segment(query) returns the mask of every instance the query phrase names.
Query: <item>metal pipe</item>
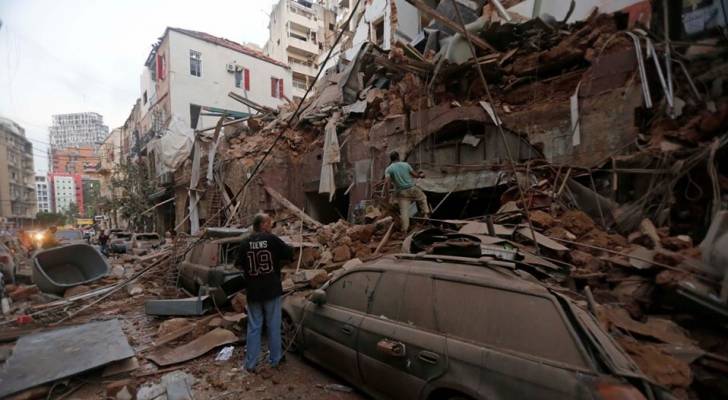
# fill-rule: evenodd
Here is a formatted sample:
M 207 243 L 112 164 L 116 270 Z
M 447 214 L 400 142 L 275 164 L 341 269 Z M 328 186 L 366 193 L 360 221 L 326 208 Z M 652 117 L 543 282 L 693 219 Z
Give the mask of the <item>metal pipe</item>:
M 542 3 L 542 0 L 534 0 L 534 4 L 532 14 L 532 18 L 538 18 L 540 15 Z
M 665 39 L 665 58 L 666 68 L 667 92 L 669 107 L 669 114 L 673 116 L 674 98 L 672 76 L 671 48 L 669 28 L 670 29 L 669 23 L 668 4 L 668 0 L 663 0 L 663 15 Z
M 500 17 L 507 21 L 511 23 L 512 19 L 509 14 L 505 8 L 499 0 L 491 0 L 491 3 L 495 8 Z

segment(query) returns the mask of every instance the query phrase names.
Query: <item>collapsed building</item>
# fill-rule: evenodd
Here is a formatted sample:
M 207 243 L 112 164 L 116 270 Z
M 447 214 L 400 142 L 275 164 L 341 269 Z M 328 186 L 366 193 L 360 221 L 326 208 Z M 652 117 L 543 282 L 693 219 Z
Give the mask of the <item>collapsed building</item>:
M 724 163 L 728 109 L 725 94 L 725 41 L 714 31 L 688 29 L 689 10 L 659 2 L 631 2 L 611 15 L 594 10 L 570 24 L 575 2 L 565 6 L 564 17 L 523 18 L 502 9 L 518 2 L 440 2 L 436 5 L 415 0 L 363 2 L 349 11 L 351 32 L 336 42 L 320 78 L 302 102 L 273 110 L 239 99 L 260 113 L 243 120 L 225 119 L 201 136 L 191 157 L 177 173 L 180 183 L 192 178 L 193 185 L 177 192 L 176 221 L 189 221 L 193 232 L 206 225 L 247 225 L 254 214 L 262 210 L 276 214 L 284 226 L 306 225 L 315 230 L 333 222 L 370 223 L 393 210 L 383 199 L 383 179 L 390 151 L 397 151 L 426 177 L 417 181 L 434 209 L 433 219 L 460 230 L 466 220 L 485 221 L 486 216 L 529 226 L 566 242 L 557 243 L 537 237 L 525 251 L 563 261 L 572 275 L 559 281 L 580 291 L 589 286 L 595 288 L 599 302 L 624 304 L 641 298 L 639 310 L 630 309 L 631 317 L 643 320 L 648 312 L 692 312 L 694 317 L 725 320 L 728 293 L 719 245 L 726 198 L 728 166 Z M 676 381 L 661 375 L 640 345 L 626 344 L 650 375 L 681 394 L 694 380 L 687 371 Z M 558 221 L 569 218 L 569 209 L 581 209 L 590 226 L 585 231 L 553 228 L 559 223 L 536 221 L 544 210 Z M 653 273 L 624 276 L 619 266 L 633 268 L 635 257 L 659 265 L 680 278 Z M 715 371 L 700 370 L 698 387 L 715 389 Z M 711 363 L 725 355 L 725 344 L 711 343 Z M 343 244 L 321 242 L 325 261 Z M 368 257 L 372 250 L 354 246 L 344 256 Z M 665 286 L 683 300 L 662 304 Z M 420 30 L 408 25 L 412 10 L 425 22 Z M 692 275 L 688 289 L 673 284 Z M 635 279 L 647 285 L 619 284 Z M 579 248 L 580 241 L 597 248 Z M 206 169 L 208 182 L 199 179 Z
M 345 28 L 322 63 L 319 79 L 301 100 L 275 110 L 233 94 L 232 98 L 257 112 L 241 119 L 223 114 L 215 127 L 190 134 L 171 128 L 159 141 L 184 143 L 184 151 L 161 154 L 154 161 L 173 173 L 168 186 L 174 193 L 174 223 L 164 228 L 180 234 L 163 253 L 141 257 L 133 275 L 102 289 L 116 291 L 162 264 L 165 272 L 147 275 L 144 290 L 160 297 L 173 296 L 169 283 L 190 281 L 196 287 L 206 268 L 186 276 L 180 262 L 188 241 L 223 250 L 230 265 L 230 248 L 258 211 L 273 213 L 279 232 L 298 248 L 297 260 L 284 269 L 284 287 L 323 285 L 330 273 L 357 259 L 365 261 L 384 253 L 458 251 L 475 247 L 477 255 L 509 260 L 548 287 L 574 299 L 592 312 L 652 381 L 669 389 L 678 398 L 723 398 L 727 395 L 728 345 L 724 337 L 728 319 L 728 289 L 724 249 L 728 169 L 724 149 L 728 136 L 728 104 L 726 96 L 726 42 L 717 23 L 705 17 L 699 30 L 700 8 L 648 1 L 625 1 L 607 14 L 572 2 L 555 9 L 560 15 L 521 16 L 518 12 L 542 2 L 365 0 L 350 2 L 340 26 Z M 434 211 L 431 218 L 418 220 L 420 230 L 407 237 L 394 229 L 393 207 L 383 198 L 384 171 L 393 150 L 426 176 L 418 181 Z M 31 307 L 37 314 L 67 311 L 74 317 L 100 302 L 91 295 Z M 119 299 L 103 306 L 116 314 L 128 299 Z M 714 11 L 719 2 L 704 2 Z

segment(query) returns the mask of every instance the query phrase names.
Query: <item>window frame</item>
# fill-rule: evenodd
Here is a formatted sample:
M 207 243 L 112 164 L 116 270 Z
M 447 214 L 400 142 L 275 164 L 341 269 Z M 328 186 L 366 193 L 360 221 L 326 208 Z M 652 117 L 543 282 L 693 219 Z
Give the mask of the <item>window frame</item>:
M 189 52 L 189 68 L 190 76 L 198 77 L 201 78 L 202 76 L 202 53 L 196 50 L 190 49 Z M 198 75 L 195 75 L 193 71 L 193 61 L 196 61 L 198 64 Z
M 380 269 L 371 268 L 373 269 L 359 269 L 347 272 L 326 283 L 326 284 L 320 288 L 327 293 L 327 302 L 323 305 L 334 307 L 338 309 L 356 313 L 363 315 L 369 315 L 373 294 L 367 302 L 366 310 L 362 312 L 362 311 L 331 303 L 329 297 L 330 295 L 329 290 L 331 286 L 350 275 L 357 273 L 375 273 L 379 274 L 372 293 L 375 294 L 384 271 Z

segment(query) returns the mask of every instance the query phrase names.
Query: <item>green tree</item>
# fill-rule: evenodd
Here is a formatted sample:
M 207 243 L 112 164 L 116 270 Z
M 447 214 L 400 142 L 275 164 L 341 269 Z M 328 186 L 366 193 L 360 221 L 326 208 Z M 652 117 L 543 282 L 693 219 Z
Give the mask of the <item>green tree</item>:
M 66 221 L 71 224 L 75 224 L 76 219 L 79 215 L 80 210 L 77 204 L 73 202 L 71 202 L 68 207 L 68 208 L 65 212 L 66 218 L 67 216 Z
M 36 223 L 41 227 L 48 227 L 52 225 L 64 225 L 66 221 L 66 217 L 63 213 L 47 212 L 41 211 L 36 214 Z
M 143 229 L 153 226 L 153 219 L 151 214 L 144 215 L 141 213 L 154 205 L 149 196 L 154 193 L 156 188 L 154 180 L 148 177 L 147 170 L 143 164 L 130 162 L 130 163 L 121 164 L 111 180 L 111 183 L 114 188 L 118 188 L 121 194 L 112 199 L 113 206 L 120 216 L 129 221 L 133 229 Z

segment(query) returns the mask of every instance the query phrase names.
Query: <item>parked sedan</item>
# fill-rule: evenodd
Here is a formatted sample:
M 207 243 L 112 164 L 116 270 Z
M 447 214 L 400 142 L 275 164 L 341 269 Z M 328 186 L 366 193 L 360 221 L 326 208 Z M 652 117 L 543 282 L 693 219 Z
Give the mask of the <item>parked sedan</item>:
M 61 245 L 72 244 L 87 244 L 82 231 L 78 229 L 67 229 L 56 231 L 54 235 L 56 239 Z
M 157 233 L 152 232 L 150 233 L 135 233 L 131 236 L 130 247 L 126 249 L 134 254 L 140 254 L 152 249 L 159 247 L 163 242 L 160 237 Z
M 124 231 L 120 231 L 111 234 L 109 240 L 109 253 L 126 253 L 129 248 L 130 250 L 131 243 L 132 233 Z
M 649 383 L 637 367 L 591 316 L 568 299 L 549 290 L 527 275 L 506 266 L 485 265 L 483 261 L 456 257 L 402 255 L 383 258 L 348 269 L 309 296 L 289 296 L 284 302 L 284 341 L 305 357 L 325 367 L 376 398 L 411 399 L 646 399 L 641 390 L 649 386 L 656 398 L 669 399 L 667 392 Z

